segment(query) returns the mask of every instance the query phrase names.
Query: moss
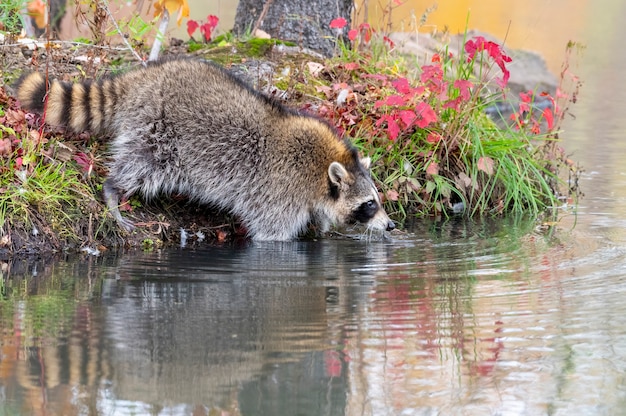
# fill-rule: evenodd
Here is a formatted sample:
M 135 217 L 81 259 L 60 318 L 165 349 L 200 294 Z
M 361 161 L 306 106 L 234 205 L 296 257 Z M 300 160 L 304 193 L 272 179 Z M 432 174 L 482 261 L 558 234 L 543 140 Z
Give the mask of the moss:
M 290 84 L 288 79 L 283 79 L 275 82 L 274 85 L 277 88 L 283 91 L 286 91 L 289 87 Z

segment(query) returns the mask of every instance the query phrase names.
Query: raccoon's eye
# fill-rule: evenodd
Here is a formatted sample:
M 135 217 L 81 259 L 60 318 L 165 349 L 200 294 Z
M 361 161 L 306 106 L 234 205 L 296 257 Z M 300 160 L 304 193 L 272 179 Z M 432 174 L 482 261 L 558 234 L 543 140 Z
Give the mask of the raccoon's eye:
M 375 215 L 379 208 L 376 201 L 372 199 L 361 204 L 352 214 L 352 220 L 358 221 L 362 223 L 366 223 Z

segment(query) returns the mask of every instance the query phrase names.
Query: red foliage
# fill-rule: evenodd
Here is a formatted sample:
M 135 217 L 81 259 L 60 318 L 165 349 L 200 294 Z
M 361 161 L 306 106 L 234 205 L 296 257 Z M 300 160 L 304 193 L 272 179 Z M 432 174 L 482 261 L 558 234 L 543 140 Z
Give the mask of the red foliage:
M 189 37 L 193 37 L 193 33 L 198 29 L 199 25 L 199 24 L 197 21 L 189 19 L 187 22 L 187 32 L 189 36 Z
M 194 32 L 199 28 L 205 42 L 209 42 L 211 39 L 213 30 L 216 28 L 219 22 L 219 18 L 214 15 L 207 15 L 207 22 L 201 24 L 194 20 L 188 20 L 187 25 L 187 32 L 191 38 Z
M 549 104 L 542 111 L 538 119 L 535 114 L 539 111 L 535 105 L 536 94 L 532 91 L 518 93 L 520 99 L 518 107 L 518 111 L 511 114 L 510 119 L 514 122 L 516 127 L 521 130 L 526 129 L 533 134 L 541 134 L 541 121 L 545 122 L 546 133 L 551 134 L 555 128 L 555 116 L 560 117 L 561 113 L 556 101 L 548 92 L 541 92 L 540 96 L 547 100 Z M 557 97 L 566 97 L 557 88 Z
M 486 41 L 483 36 L 478 36 L 473 39 L 468 40 L 465 45 L 465 50 L 468 55 L 468 62 L 473 60 L 477 52 L 487 51 L 489 55 L 500 68 L 503 74 L 503 78 L 497 78 L 496 81 L 501 88 L 504 88 L 507 84 L 510 77 L 510 73 L 506 67 L 506 63 L 512 62 L 512 59 L 502 51 L 500 45 L 491 41 Z
M 330 28 L 333 29 L 343 29 L 347 24 L 347 23 L 346 19 L 342 17 L 338 17 L 330 22 Z

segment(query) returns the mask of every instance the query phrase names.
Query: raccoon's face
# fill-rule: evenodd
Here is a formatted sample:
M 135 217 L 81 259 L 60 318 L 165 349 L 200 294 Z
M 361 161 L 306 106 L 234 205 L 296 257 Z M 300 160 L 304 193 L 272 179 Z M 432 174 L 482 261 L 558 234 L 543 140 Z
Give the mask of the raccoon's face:
M 370 160 L 366 158 L 361 160 L 350 170 L 338 162 L 331 163 L 328 169 L 329 180 L 331 185 L 332 209 L 334 215 L 329 215 L 336 224 L 349 224 L 358 222 L 367 226 L 368 230 L 383 231 L 390 231 L 396 227 L 387 215 L 382 206 L 378 192 L 369 174 Z

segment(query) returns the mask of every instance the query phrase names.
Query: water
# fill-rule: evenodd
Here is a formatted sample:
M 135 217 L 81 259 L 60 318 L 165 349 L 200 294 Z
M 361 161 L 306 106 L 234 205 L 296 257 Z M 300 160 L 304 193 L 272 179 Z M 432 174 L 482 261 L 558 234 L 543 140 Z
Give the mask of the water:
M 585 195 L 575 215 L 567 215 L 551 230 L 530 221 L 510 219 L 478 223 L 417 221 L 408 237 L 391 241 L 361 241 L 326 239 L 318 241 L 166 250 L 94 257 L 82 256 L 55 262 L 23 260 L 10 265 L 10 272 L 3 270 L 0 304 L 0 415 L 572 415 L 617 415 L 626 413 L 626 171 L 625 165 L 626 89 L 620 87 L 626 56 L 615 20 L 602 17 L 624 15 L 622 3 L 610 2 L 610 7 L 592 8 L 593 18 L 576 28 L 587 48 L 575 70 L 585 82 L 573 119 L 566 122 L 565 149 L 586 168 L 580 182 Z
M 115 257 L 79 258 L 52 264 L 22 263 L 12 266 L 27 274 L 5 281 L 5 299 L 0 304 L 1 334 L 0 387 L 2 414 L 199 414 L 290 415 L 573 414 L 617 414 L 626 404 L 626 303 L 626 247 L 575 231 L 540 232 L 532 221 L 497 221 L 474 224 L 461 222 L 419 223 L 410 239 L 382 242 L 335 240 L 214 247 L 197 250 L 166 250 Z

